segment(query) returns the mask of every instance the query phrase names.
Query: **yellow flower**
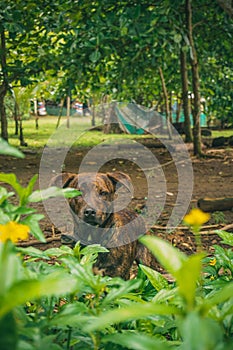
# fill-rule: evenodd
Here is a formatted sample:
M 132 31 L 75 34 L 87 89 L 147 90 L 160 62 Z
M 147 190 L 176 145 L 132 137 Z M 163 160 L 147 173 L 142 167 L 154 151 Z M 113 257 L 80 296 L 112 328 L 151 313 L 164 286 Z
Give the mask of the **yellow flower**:
M 184 218 L 184 222 L 188 225 L 192 226 L 193 227 L 199 227 L 201 226 L 210 219 L 210 214 L 206 213 L 201 210 L 197 208 L 195 208 L 191 210 L 189 214 L 187 214 Z
M 217 261 L 215 257 L 213 258 L 209 261 L 209 265 L 211 266 L 215 266 Z
M 0 242 L 4 242 L 9 239 L 13 242 L 15 243 L 19 241 L 17 240 L 24 240 L 28 239 L 29 232 L 30 230 L 28 226 L 23 224 L 19 224 L 19 223 L 12 221 L 10 221 L 4 225 L 0 224 Z

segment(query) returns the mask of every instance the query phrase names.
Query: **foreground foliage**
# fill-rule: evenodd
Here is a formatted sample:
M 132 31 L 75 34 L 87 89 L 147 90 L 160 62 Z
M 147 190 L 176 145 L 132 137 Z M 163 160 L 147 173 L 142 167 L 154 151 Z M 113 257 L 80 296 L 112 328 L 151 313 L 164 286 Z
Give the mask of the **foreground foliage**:
M 0 329 L 1 349 L 40 349 L 45 346 L 54 349 L 129 349 L 230 349 L 232 345 L 233 327 L 232 319 L 233 315 L 233 285 L 232 281 L 233 265 L 233 251 L 215 245 L 215 256 L 203 258 L 203 254 L 196 254 L 188 257 L 168 243 L 156 237 L 142 237 L 142 242 L 150 247 L 158 259 L 174 278 L 174 282 L 170 283 L 159 273 L 145 266 L 140 266 L 137 278 L 126 282 L 118 278 L 103 277 L 92 273 L 92 265 L 98 253 L 106 250 L 98 246 L 91 246 L 81 249 L 78 243 L 74 249 L 64 246 L 43 251 L 33 248 L 16 248 L 9 240 L 1 245 L 0 254 L 1 297 L 0 308 L 1 325 Z M 228 238 L 229 233 L 221 233 L 224 237 L 224 241 L 232 244 Z

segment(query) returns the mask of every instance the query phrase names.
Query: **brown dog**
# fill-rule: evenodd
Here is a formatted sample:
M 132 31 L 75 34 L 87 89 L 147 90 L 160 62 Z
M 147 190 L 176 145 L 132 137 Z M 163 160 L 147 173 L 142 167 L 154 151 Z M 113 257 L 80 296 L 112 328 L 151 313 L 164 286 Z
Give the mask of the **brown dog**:
M 143 219 L 134 212 L 126 209 L 115 211 L 114 204 L 115 198 L 117 203 L 116 195 L 120 187 L 124 187 L 130 194 L 131 185 L 129 176 L 121 172 L 114 172 L 110 173 L 84 173 L 80 174 L 64 173 L 58 175 L 52 179 L 51 185 L 55 186 L 70 187 L 80 190 L 81 195 L 71 199 L 69 199 L 69 203 L 74 222 L 74 237 L 76 241 L 80 241 L 83 246 L 97 243 L 108 248 L 109 253 L 100 253 L 93 269 L 110 276 L 119 276 L 128 280 L 130 273 L 130 268 L 135 260 L 146 265 L 151 265 L 152 261 L 152 257 L 145 247 L 138 243 L 137 238 L 146 232 L 145 225 Z

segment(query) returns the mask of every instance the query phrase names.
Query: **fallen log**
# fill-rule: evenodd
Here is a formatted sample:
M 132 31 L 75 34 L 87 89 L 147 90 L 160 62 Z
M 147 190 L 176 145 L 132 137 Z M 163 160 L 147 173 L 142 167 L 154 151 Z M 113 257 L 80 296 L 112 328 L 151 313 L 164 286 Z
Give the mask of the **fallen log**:
M 233 198 L 231 197 L 225 197 L 221 198 L 202 198 L 198 200 L 197 204 L 199 208 L 205 212 L 211 212 L 220 211 L 231 210 L 233 207 Z

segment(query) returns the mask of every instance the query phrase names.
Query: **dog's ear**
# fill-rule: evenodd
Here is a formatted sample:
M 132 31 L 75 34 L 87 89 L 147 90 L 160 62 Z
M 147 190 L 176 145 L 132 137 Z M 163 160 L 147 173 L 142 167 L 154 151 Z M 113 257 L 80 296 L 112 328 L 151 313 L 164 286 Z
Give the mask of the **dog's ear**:
M 122 172 L 118 171 L 114 172 L 109 172 L 106 174 L 108 177 L 112 182 L 114 186 L 114 187 L 119 186 L 124 186 L 130 191 L 132 191 L 132 186 L 130 178 L 128 175 Z
M 76 186 L 74 185 L 70 186 L 71 182 L 77 177 L 77 174 L 71 173 L 62 173 L 57 175 L 51 179 L 50 186 L 56 186 L 61 188 L 74 187 Z

